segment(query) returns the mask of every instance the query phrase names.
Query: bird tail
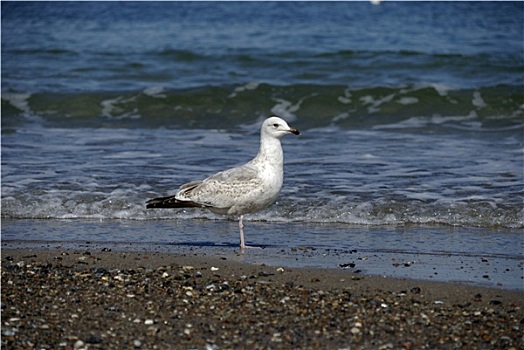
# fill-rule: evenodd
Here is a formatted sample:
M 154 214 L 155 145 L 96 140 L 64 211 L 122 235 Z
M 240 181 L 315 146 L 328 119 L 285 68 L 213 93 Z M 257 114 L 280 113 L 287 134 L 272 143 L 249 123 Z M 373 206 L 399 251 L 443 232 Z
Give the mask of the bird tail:
M 166 197 L 160 197 L 149 200 L 146 203 L 146 208 L 177 208 L 198 207 L 203 207 L 203 205 L 190 201 L 184 201 L 176 199 L 175 196 L 168 196 Z

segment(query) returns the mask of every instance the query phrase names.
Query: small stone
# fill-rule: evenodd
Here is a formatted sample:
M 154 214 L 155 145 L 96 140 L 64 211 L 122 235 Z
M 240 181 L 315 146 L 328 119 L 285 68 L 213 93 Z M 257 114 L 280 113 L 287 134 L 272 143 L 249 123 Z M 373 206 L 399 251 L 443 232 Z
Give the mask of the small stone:
M 356 264 L 352 262 L 353 263 L 346 263 L 340 264 L 338 265 L 342 268 L 353 268 L 357 265 Z
M 77 340 L 74 344 L 74 349 L 77 350 L 78 350 L 84 347 L 85 345 L 85 343 L 81 340 Z
M 402 343 L 402 348 L 407 349 L 412 349 L 414 345 L 411 341 L 407 341 L 407 342 Z
M 421 288 L 419 287 L 414 287 L 410 289 L 410 292 L 414 294 L 420 294 L 421 292 Z
M 291 297 L 287 296 L 283 298 L 280 300 L 280 303 L 284 304 L 291 299 L 289 298 Z
M 17 329 L 15 328 L 8 328 L 2 327 L 2 331 L 1 332 L 2 336 L 9 337 L 15 336 Z
M 144 324 L 147 325 L 152 325 L 154 324 L 154 320 L 150 319 L 148 319 L 144 321 Z
M 281 339 L 282 334 L 278 332 L 274 333 L 273 334 L 273 335 L 271 339 L 272 342 L 282 342 L 282 337 Z
M 89 344 L 98 344 L 102 343 L 102 338 L 95 336 L 92 335 L 88 337 L 85 342 Z
M 262 277 L 266 277 L 271 276 L 274 274 L 263 271 L 260 271 L 258 274 L 258 276 Z
M 361 332 L 360 328 L 356 327 L 352 327 L 354 328 L 351 328 L 350 332 L 355 335 L 360 333 Z

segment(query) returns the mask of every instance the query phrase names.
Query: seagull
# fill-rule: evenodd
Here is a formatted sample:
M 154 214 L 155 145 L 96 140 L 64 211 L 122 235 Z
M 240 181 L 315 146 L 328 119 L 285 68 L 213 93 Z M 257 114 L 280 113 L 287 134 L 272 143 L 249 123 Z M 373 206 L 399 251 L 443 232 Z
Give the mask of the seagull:
M 261 126 L 260 149 L 255 158 L 243 165 L 219 172 L 201 181 L 190 182 L 182 185 L 175 195 L 155 198 L 146 202 L 146 208 L 186 208 L 191 207 L 204 208 L 218 214 L 235 216 L 239 216 L 240 242 L 240 249 L 251 248 L 245 244 L 243 218 L 245 214 L 254 213 L 267 208 L 276 201 L 283 184 L 283 152 L 280 139 L 287 134 L 301 134 L 297 129 L 292 128 L 281 118 L 273 115 L 265 120 Z

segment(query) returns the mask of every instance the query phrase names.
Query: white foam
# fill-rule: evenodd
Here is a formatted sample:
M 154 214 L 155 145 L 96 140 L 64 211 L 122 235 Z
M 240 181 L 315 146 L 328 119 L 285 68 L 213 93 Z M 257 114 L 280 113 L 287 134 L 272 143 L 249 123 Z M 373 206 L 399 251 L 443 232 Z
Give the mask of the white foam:
M 376 125 L 372 127 L 372 129 L 379 130 L 391 129 L 414 128 L 421 128 L 429 124 L 429 119 L 425 117 L 412 117 L 408 119 L 403 121 L 392 124 Z
M 349 118 L 350 114 L 346 112 L 342 112 L 344 113 L 341 113 L 332 118 L 332 122 L 335 123 L 336 123 L 342 120 Z
M 131 111 L 123 113 L 125 111 L 116 105 L 119 104 L 136 103 L 136 96 L 131 97 L 126 99 L 121 96 L 114 99 L 108 99 L 101 102 L 102 111 L 101 112 L 102 116 L 112 119 L 120 120 L 123 119 L 137 119 L 141 118 L 137 108 L 135 108 Z
M 258 86 L 262 83 L 258 82 L 250 82 L 242 86 L 240 86 L 235 88 L 233 93 L 232 93 L 227 97 L 232 98 L 233 98 L 237 96 L 239 92 L 240 93 L 245 91 L 254 90 L 258 88 Z
M 166 98 L 166 95 L 161 93 L 165 91 L 165 87 L 161 86 L 151 86 L 153 87 L 146 88 L 143 92 L 144 94 L 152 97 L 161 98 Z
M 382 104 L 392 101 L 395 96 L 395 94 L 391 94 L 378 99 L 376 99 L 370 95 L 364 96 L 360 98 L 360 101 L 365 105 L 370 105 L 368 108 L 368 113 L 372 114 L 373 113 L 377 112 L 381 109 L 379 108 Z
M 434 88 L 439 94 L 439 95 L 443 97 L 447 96 L 449 91 L 453 90 L 454 89 L 449 86 L 443 84 L 433 83 L 429 85 Z
M 348 87 L 344 92 L 344 96 L 340 96 L 338 97 L 338 101 L 344 104 L 350 104 L 352 101 L 351 97 L 352 97 L 351 91 Z
M 31 110 L 29 106 L 29 99 L 32 95 L 29 93 L 11 93 L 7 92 L 9 93 L 2 93 L 2 98 L 6 100 L 16 108 L 20 110 L 26 114 L 31 114 Z
M 475 91 L 473 95 L 472 104 L 474 106 L 478 108 L 483 108 L 487 106 L 487 105 L 483 99 L 479 91 Z
M 295 103 L 286 100 L 281 98 L 273 98 L 278 103 L 272 107 L 271 110 L 272 113 L 277 115 L 284 116 L 287 121 L 291 122 L 296 121 L 297 117 L 295 113 L 300 109 L 302 103 L 307 99 L 319 95 L 314 93 L 300 99 L 300 100 Z
M 396 101 L 396 102 L 403 105 L 408 105 L 415 104 L 419 102 L 419 99 L 415 97 L 403 97 Z
M 433 115 L 430 119 L 430 123 L 435 124 L 441 124 L 449 122 L 462 122 L 467 121 L 478 118 L 477 114 L 475 111 L 471 111 L 469 115 L 463 116 L 447 116 Z

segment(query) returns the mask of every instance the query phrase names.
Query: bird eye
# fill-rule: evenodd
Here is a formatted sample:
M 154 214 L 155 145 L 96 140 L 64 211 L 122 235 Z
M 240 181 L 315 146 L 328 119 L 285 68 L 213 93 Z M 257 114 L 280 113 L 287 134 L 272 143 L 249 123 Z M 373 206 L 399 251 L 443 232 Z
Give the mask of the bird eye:
M 279 124 L 276 123 L 272 125 L 275 127 L 276 128 L 280 127 L 279 126 Z

